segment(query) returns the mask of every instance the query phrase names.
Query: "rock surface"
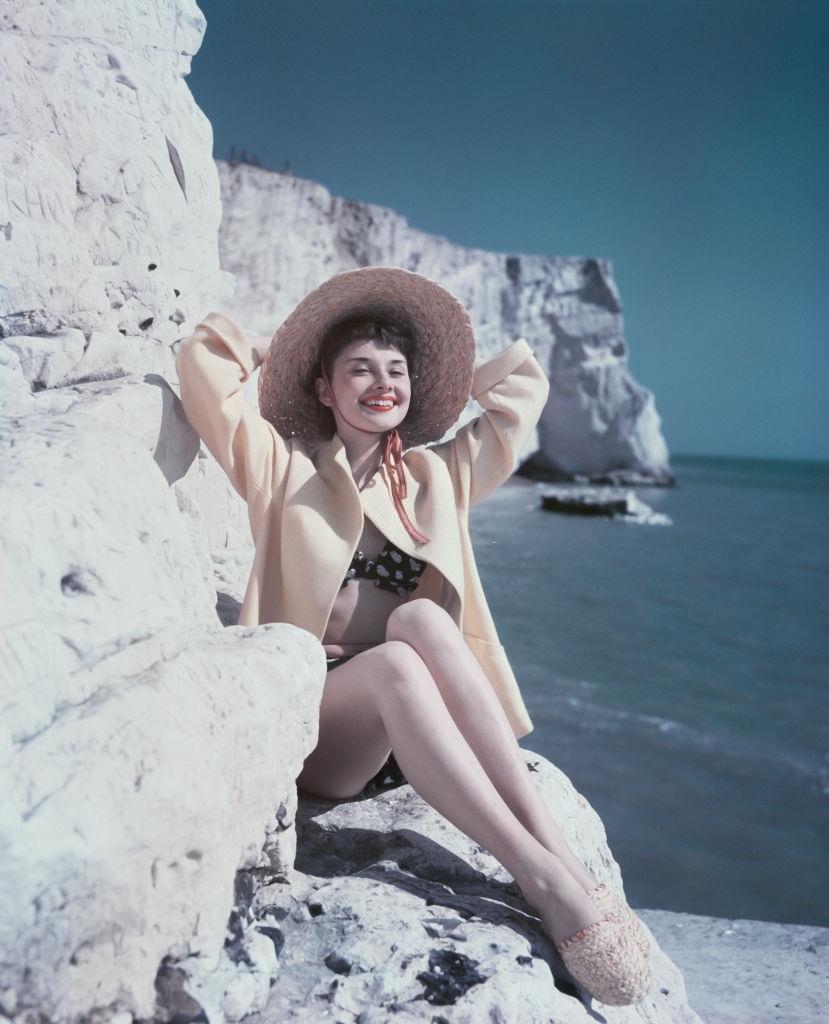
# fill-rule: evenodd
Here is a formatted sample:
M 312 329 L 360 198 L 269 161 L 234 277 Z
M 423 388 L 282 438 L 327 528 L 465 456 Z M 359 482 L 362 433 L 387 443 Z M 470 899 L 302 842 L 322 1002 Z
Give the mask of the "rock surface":
M 610 260 L 494 252 L 461 246 L 410 226 L 404 217 L 391 209 L 336 197 L 318 182 L 241 163 L 218 161 L 223 209 L 219 240 L 222 267 L 234 273 L 237 289 L 225 309 L 241 323 L 260 335 L 270 336 L 306 293 L 336 272 L 367 265 L 392 265 L 419 272 L 440 281 L 464 303 L 472 317 L 480 352 L 485 357 L 501 351 L 509 341 L 525 336 L 551 379 L 551 394 L 535 435 L 526 443 L 525 455 L 540 448 L 547 473 L 564 477 L 623 471 L 653 482 L 668 483 L 673 479 L 652 392 L 636 383 L 628 369 L 621 303 Z
M 732 920 L 659 910 L 636 911 L 649 927 L 663 950 L 683 971 L 691 1003 L 707 1024 L 825 1024 L 829 978 L 829 928 L 738 919 Z
M 426 804 L 407 783 L 367 797 L 333 803 L 299 795 L 297 865 L 290 884 L 262 886 L 242 909 L 246 922 L 245 934 L 271 937 L 279 959 L 267 1005 L 245 1020 L 251 1024 L 277 1024 L 330 1019 L 349 1024 L 394 1020 L 463 1022 L 498 1021 L 521 1024 L 594 1021 L 598 1012 L 606 1022 L 641 1021 L 699 1024 L 700 1018 L 688 1007 L 682 974 L 655 943 L 652 950 L 655 983 L 648 998 L 634 1007 L 611 1007 L 595 1002 L 574 984 L 553 946 L 507 872 L 488 852 L 474 843 Z M 597 877 L 621 888 L 620 869 L 612 857 L 600 819 L 563 773 L 544 759 L 525 751 L 528 768 L 570 844 Z
M 219 268 L 217 233 L 221 213 L 216 166 L 212 158 L 212 128 L 183 81 L 205 32 L 206 22 L 194 0 L 136 4 L 118 0 L 90 7 L 81 3 L 43 4 L 7 0 L 0 16 L 0 176 L 0 224 L 5 226 L 0 267 L 0 338 L 14 338 L 28 380 L 45 387 L 151 369 L 164 373 L 173 369 L 169 347 L 194 315 L 197 319 L 230 292 L 233 280 Z
M 216 465 L 205 458 L 175 396 L 173 346 L 208 309 L 220 306 L 232 280 L 217 261 L 220 197 L 209 123 L 182 80 L 203 36 L 205 20 L 193 0 L 171 0 L 148 5 L 34 5 L 11 0 L 0 15 L 0 149 L 2 249 L 0 269 L 0 483 L 3 512 L 0 689 L 0 844 L 4 852 L 0 889 L 0 1013 L 16 1020 L 101 1022 L 150 1015 L 171 1000 L 168 963 L 188 956 L 219 971 L 228 962 L 224 946 L 238 868 L 283 878 L 294 857 L 295 776 L 316 740 L 318 704 L 326 668 L 317 638 L 286 624 L 221 631 L 216 607 L 232 606 L 250 543 L 246 512 Z
M 7 1014 L 32 1011 L 50 1020 L 77 1020 L 94 1007 L 116 1006 L 147 1018 L 156 1010 L 155 976 L 164 958 L 198 956 L 201 963 L 219 963 L 233 901 L 233 878 L 239 867 L 264 868 L 270 876 L 285 877 L 294 857 L 295 779 L 316 739 L 318 705 L 325 674 L 324 652 L 314 636 L 288 624 L 217 629 L 215 599 L 164 474 L 141 441 L 114 426 L 71 412 L 1 421 L 0 494 L 5 523 L 0 539 L 5 584 L 0 626 L 3 651 L 0 695 L 4 728 L 0 748 L 0 846 L 4 851 L 0 890 L 0 1003 Z

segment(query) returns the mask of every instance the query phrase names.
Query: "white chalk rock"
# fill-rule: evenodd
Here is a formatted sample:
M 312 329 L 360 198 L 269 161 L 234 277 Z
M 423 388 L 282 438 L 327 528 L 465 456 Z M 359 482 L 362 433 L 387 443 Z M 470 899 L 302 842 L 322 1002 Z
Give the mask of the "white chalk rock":
M 279 952 L 275 979 L 260 1021 L 293 1021 L 310 1024 L 324 1018 L 373 1022 L 447 1020 L 468 1024 L 496 1020 L 534 1024 L 587 1024 L 600 1016 L 610 1024 L 634 1021 L 650 1024 L 703 1024 L 689 1004 L 682 972 L 661 950 L 649 932 L 654 982 L 646 998 L 634 1007 L 614 1007 L 598 1003 L 576 986 L 539 921 L 510 876 L 493 857 L 425 803 L 408 783 L 364 798 L 334 802 L 301 797 L 297 817 L 298 853 L 292 886 L 277 883 L 259 888 L 248 903 L 245 936 L 269 935 Z M 598 815 L 562 772 L 543 758 L 525 750 L 525 759 L 532 778 L 571 847 L 596 878 L 623 890 L 620 873 Z
M 318 705 L 325 674 L 324 653 L 315 636 L 288 624 L 218 629 L 213 588 L 206 583 L 173 494 L 146 444 L 109 423 L 69 411 L 68 415 L 4 420 L 0 494 L 6 522 L 0 540 L 5 573 L 1 611 L 3 736 L 0 742 L 0 845 L 5 851 L 0 887 L 0 991 L 14 991 L 16 1011 L 37 1010 L 51 1020 L 66 1022 L 103 1006 L 148 1018 L 155 1013 L 155 976 L 164 958 L 195 955 L 218 964 L 234 899 L 233 878 L 240 867 L 285 879 L 292 865 L 296 842 L 287 812 L 304 759 L 316 743 Z
M 92 8 L 77 3 L 36 5 L 12 0 L 4 5 L 0 42 L 0 177 L 0 224 L 6 226 L 0 269 L 0 337 L 30 335 L 51 338 L 59 349 L 64 331 L 106 331 L 142 339 L 161 353 L 176 337 L 186 309 L 198 318 L 231 290 L 231 278 L 218 267 L 217 230 L 221 214 L 210 122 L 196 105 L 183 79 L 206 31 L 205 19 L 194 0 L 134 5 L 121 0 Z
M 82 331 L 75 329 L 68 329 L 47 337 L 35 335 L 13 336 L 2 339 L 1 345 L 11 350 L 17 354 L 24 377 L 30 386 L 38 389 L 55 387 L 62 382 L 81 359 L 84 353 L 85 340 Z

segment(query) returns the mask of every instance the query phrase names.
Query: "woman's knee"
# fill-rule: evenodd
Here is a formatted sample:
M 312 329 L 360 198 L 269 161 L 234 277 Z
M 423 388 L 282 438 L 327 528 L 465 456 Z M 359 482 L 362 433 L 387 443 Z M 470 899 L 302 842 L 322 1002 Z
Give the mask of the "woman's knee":
M 428 699 L 433 696 L 441 700 L 437 684 L 428 667 L 414 647 L 404 641 L 389 640 L 375 648 L 382 661 L 374 675 L 376 686 L 374 694 L 376 704 L 383 718 L 391 705 L 396 707 L 401 699 L 415 691 L 419 697 Z
M 420 634 L 433 635 L 438 631 L 451 627 L 457 630 L 457 626 L 446 611 L 433 600 L 426 598 L 416 598 L 395 607 L 389 616 L 386 628 L 387 641 L 400 640 L 406 641 L 406 637 L 413 638 Z
M 376 714 L 378 721 L 382 721 L 385 697 L 400 687 L 422 686 L 435 683 L 425 663 L 414 647 L 405 641 L 393 639 L 381 643 L 357 655 L 341 669 L 333 670 L 343 673 L 336 681 L 328 679 L 323 695 L 323 706 L 332 708 L 332 713 L 338 718 L 343 712 L 343 701 L 351 708 L 356 703 Z
M 375 650 L 382 662 L 381 678 L 387 683 L 396 681 L 416 683 L 425 679 L 430 675 L 424 661 L 414 647 L 406 641 L 397 639 L 390 639 L 377 646 Z

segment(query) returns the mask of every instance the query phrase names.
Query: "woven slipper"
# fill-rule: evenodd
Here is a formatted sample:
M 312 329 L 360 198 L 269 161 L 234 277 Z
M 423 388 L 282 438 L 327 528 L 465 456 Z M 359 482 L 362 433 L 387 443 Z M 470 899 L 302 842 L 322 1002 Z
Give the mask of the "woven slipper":
M 615 920 L 603 918 L 555 945 L 562 960 L 574 979 L 594 998 L 603 1003 L 616 1006 L 631 1005 L 640 1001 L 646 996 L 652 984 L 649 958 L 644 955 L 626 925 Z
M 627 925 L 634 937 L 643 954 L 650 955 L 651 944 L 640 920 L 619 893 L 602 882 L 598 887 L 588 891 L 588 895 L 593 899 L 603 916 Z

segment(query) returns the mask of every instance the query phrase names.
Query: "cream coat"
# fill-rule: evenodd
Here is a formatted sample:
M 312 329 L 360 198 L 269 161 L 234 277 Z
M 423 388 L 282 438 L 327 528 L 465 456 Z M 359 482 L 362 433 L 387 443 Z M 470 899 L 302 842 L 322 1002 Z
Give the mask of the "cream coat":
M 401 550 L 429 563 L 419 581 L 416 595 L 432 599 L 450 614 L 498 696 L 518 739 L 534 729 L 489 610 L 478 573 L 468 530 L 468 508 L 484 499 L 508 478 L 549 394 L 549 383 L 529 344 L 522 337 L 493 358 L 474 366 L 471 394 L 485 410 L 446 442 L 411 448 L 403 454 L 408 492 L 403 504 L 413 523 L 431 539 L 421 546 L 409 536 L 395 510 L 389 477 L 384 464 L 361 492 L 356 485 L 338 433 L 309 452 L 300 440 L 287 440 L 246 400 L 240 389 L 260 362 L 246 333 L 226 315 L 211 311 L 180 345 L 176 358 L 182 404 L 188 419 L 246 503 L 256 552 L 239 619 L 242 626 L 284 621 L 303 628 L 322 640 L 335 601 L 363 529 L 365 515 Z

